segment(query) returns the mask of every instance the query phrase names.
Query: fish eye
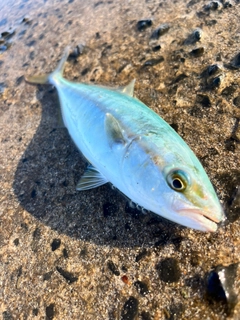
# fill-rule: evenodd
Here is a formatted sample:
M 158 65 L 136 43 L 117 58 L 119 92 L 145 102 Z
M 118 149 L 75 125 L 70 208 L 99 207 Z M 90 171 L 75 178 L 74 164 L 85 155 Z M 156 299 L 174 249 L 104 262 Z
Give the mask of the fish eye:
M 170 187 L 174 190 L 180 192 L 184 191 L 187 187 L 189 183 L 189 177 L 187 173 L 182 170 L 178 169 L 175 169 L 171 170 L 167 177 L 167 181 Z

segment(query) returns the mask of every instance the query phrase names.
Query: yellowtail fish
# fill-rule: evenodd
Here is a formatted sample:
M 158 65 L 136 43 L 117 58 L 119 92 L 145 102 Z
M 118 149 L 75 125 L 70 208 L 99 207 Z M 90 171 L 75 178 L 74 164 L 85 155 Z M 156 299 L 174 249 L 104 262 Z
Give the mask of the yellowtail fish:
M 77 147 L 90 163 L 77 185 L 77 190 L 85 190 L 97 187 L 109 182 L 111 183 L 136 204 L 165 218 L 188 227 L 208 232 L 216 231 L 218 222 L 224 220 L 224 213 L 213 187 L 205 171 L 197 158 L 188 146 L 182 139 L 162 118 L 140 101 L 133 97 L 134 81 L 119 91 L 95 85 L 71 82 L 63 78 L 63 68 L 70 52 L 67 48 L 56 70 L 48 75 L 35 76 L 26 78 L 27 82 L 37 84 L 51 84 L 56 87 L 59 97 L 63 122 Z

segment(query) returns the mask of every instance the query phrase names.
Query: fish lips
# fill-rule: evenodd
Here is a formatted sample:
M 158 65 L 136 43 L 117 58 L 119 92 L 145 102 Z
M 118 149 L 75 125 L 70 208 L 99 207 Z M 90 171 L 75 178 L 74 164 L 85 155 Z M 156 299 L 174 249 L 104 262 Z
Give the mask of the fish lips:
M 218 225 L 216 224 L 222 221 L 225 220 L 225 216 L 223 211 L 221 207 L 220 212 L 220 214 L 215 214 L 213 213 L 217 211 L 216 210 L 203 210 L 196 208 L 186 208 L 178 210 L 178 214 L 187 218 L 192 221 L 193 227 L 195 229 L 206 232 L 216 232 Z M 219 209 L 217 210 L 219 213 Z

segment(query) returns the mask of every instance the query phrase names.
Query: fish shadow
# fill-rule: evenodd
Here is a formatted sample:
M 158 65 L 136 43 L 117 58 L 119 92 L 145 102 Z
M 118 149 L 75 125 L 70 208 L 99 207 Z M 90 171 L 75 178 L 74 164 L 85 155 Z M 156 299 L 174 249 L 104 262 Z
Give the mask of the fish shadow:
M 143 214 L 140 210 L 134 209 L 126 205 L 126 200 L 117 190 L 113 190 L 109 184 L 88 191 L 76 192 L 76 185 L 86 167 L 86 162 L 72 141 L 66 128 L 57 128 L 58 107 L 59 103 L 56 91 L 47 87 L 37 86 L 37 98 L 41 105 L 42 111 L 42 117 L 38 129 L 27 147 L 18 164 L 13 183 L 14 192 L 23 208 L 44 224 L 56 231 L 67 235 L 73 238 L 91 242 L 101 245 L 107 245 L 117 247 L 142 247 L 163 246 L 175 239 L 182 228 L 152 213 Z

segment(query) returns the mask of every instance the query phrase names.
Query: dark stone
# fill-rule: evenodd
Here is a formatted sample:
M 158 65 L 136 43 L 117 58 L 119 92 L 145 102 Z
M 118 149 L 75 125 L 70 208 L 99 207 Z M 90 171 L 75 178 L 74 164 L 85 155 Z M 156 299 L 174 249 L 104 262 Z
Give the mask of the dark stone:
M 202 31 L 200 28 L 198 28 L 194 30 L 187 38 L 184 42 L 185 45 L 188 45 L 193 44 L 201 40 L 203 32 Z
M 104 204 L 103 205 L 103 213 L 104 217 L 106 217 L 111 216 L 116 214 L 118 210 L 118 208 L 115 204 L 108 202 Z
M 207 69 L 208 75 L 211 76 L 212 76 L 220 72 L 221 70 L 221 69 L 218 64 L 213 64 L 215 65 L 210 65 Z
M 150 314 L 148 313 L 150 312 L 142 311 L 141 316 L 141 320 L 152 320 L 152 318 Z
M 33 316 L 37 316 L 39 312 L 39 309 L 38 308 L 34 308 L 32 311 Z
M 147 284 L 143 282 L 138 280 L 139 281 L 134 282 L 134 285 L 139 293 L 144 296 L 149 293 L 149 290 Z
M 204 7 L 205 11 L 209 11 L 212 10 L 214 11 L 219 9 L 223 6 L 222 5 L 219 1 L 212 1 Z
M 30 47 L 30 46 L 34 46 L 36 43 L 36 41 L 34 40 L 32 40 L 29 42 L 25 44 Z
M 13 242 L 15 246 L 18 246 L 19 244 L 19 238 L 16 238 Z
M 170 25 L 166 23 L 162 24 L 158 27 L 158 28 L 154 30 L 151 36 L 151 39 L 157 39 L 169 31 L 170 27 Z
M 51 271 L 49 272 L 44 274 L 43 277 L 43 281 L 46 281 L 50 279 L 53 273 L 53 271 Z
M 231 66 L 236 69 L 240 68 L 240 51 L 233 59 L 231 62 Z
M 1 33 L 1 36 L 6 40 L 11 38 L 15 33 L 14 29 L 13 31 L 6 31 Z
M 2 62 L 4 61 L 0 60 L 0 66 L 4 63 Z
M 31 51 L 29 54 L 29 59 L 32 60 L 35 58 L 35 54 L 34 51 Z
M 46 320 L 52 320 L 54 318 L 55 310 L 54 312 L 55 306 L 53 303 L 51 304 L 50 305 L 46 307 Z
M 238 96 L 233 99 L 233 103 L 236 107 L 240 108 L 240 95 Z
M 98 31 L 95 35 L 96 39 L 100 39 L 101 37 L 100 33 Z
M 95 2 L 94 7 L 100 6 L 99 5 L 103 4 L 103 1 L 100 1 L 96 3 Z
M 237 85 L 231 85 L 227 87 L 222 90 L 221 94 L 224 95 L 229 96 L 227 95 L 232 95 L 237 89 Z
M 161 45 L 157 45 L 152 48 L 153 52 L 159 51 L 161 49 Z
M 109 260 L 107 263 L 107 265 L 109 269 L 114 275 L 119 276 L 120 274 L 120 273 L 117 266 L 115 266 L 117 265 L 112 262 L 114 261 Z
M 54 239 L 51 244 L 52 250 L 53 251 L 57 250 L 60 246 L 61 244 L 61 239 Z
M 188 77 L 186 76 L 188 75 L 182 74 L 178 75 L 180 76 L 176 76 L 178 77 L 174 80 L 173 80 L 172 84 L 176 83 Z
M 66 260 L 69 256 L 68 253 L 68 252 L 66 248 L 65 248 L 62 250 L 63 256 Z
M 69 59 L 75 59 L 81 55 L 82 54 L 83 54 L 84 49 L 84 45 L 80 44 L 78 45 L 71 51 L 69 55 Z
M 74 2 L 74 0 L 69 0 L 68 2 L 69 4 Z
M 183 304 L 179 303 L 180 304 L 174 304 L 170 305 L 169 310 L 170 318 L 169 316 L 168 320 L 176 320 L 180 319 L 183 312 L 184 312 L 185 308 Z
M 34 231 L 33 234 L 33 238 L 36 239 L 40 239 L 41 235 L 41 231 L 40 228 L 37 227 Z
M 204 47 L 200 47 L 198 48 L 194 49 L 189 53 L 194 57 L 199 57 L 203 55 L 204 51 Z
M 124 304 L 121 314 L 121 320 L 136 320 L 136 319 L 138 312 L 138 307 L 139 303 L 137 299 L 135 297 L 131 296 L 130 297 Z
M 35 189 L 33 189 L 31 193 L 31 198 L 35 198 L 37 194 Z
M 145 247 L 136 257 L 135 261 L 138 262 L 145 257 L 149 255 L 149 253 L 146 249 Z
M 146 28 L 151 26 L 152 25 L 152 21 L 151 19 L 147 19 L 145 20 L 141 20 L 137 22 L 137 29 L 140 31 L 142 31 L 146 29 Z
M 60 267 L 56 267 L 57 271 L 64 277 L 69 284 L 76 282 L 78 279 L 78 277 L 74 276 L 72 273 L 65 270 Z
M 222 76 L 220 75 L 216 77 L 212 80 L 212 88 L 218 88 L 221 84 L 222 80 Z
M 159 57 L 154 59 L 150 59 L 146 61 L 145 62 L 143 66 L 145 67 L 149 66 L 153 66 L 158 64 L 164 61 L 164 57 L 162 56 Z
M 3 319 L 4 320 L 12 320 L 13 318 L 11 312 L 7 311 L 5 311 L 2 313 Z
M 236 279 L 238 266 L 240 264 L 236 263 L 228 266 L 224 266 L 220 265 L 215 268 L 215 269 L 211 271 L 207 277 L 207 288 L 208 298 L 212 299 L 218 302 L 225 302 L 227 306 L 227 314 L 231 314 L 234 308 L 237 303 L 237 295 L 234 291 L 233 287 Z
M 23 18 L 22 23 L 29 25 L 33 22 L 28 18 L 24 17 L 26 18 Z
M 224 9 L 229 8 L 231 8 L 233 5 L 234 4 L 230 1 L 226 1 L 224 4 Z
M 163 260 L 157 265 L 157 270 L 159 274 L 159 276 L 162 281 L 170 283 L 179 281 L 180 277 L 181 277 L 181 273 L 177 260 L 173 258 L 167 258 Z
M 199 94 L 196 97 L 196 103 L 198 103 L 203 107 L 207 108 L 211 107 L 211 103 L 209 97 L 207 95 Z
M 17 78 L 15 83 L 16 83 L 17 86 L 21 84 L 23 82 L 24 78 L 24 76 L 21 76 Z

